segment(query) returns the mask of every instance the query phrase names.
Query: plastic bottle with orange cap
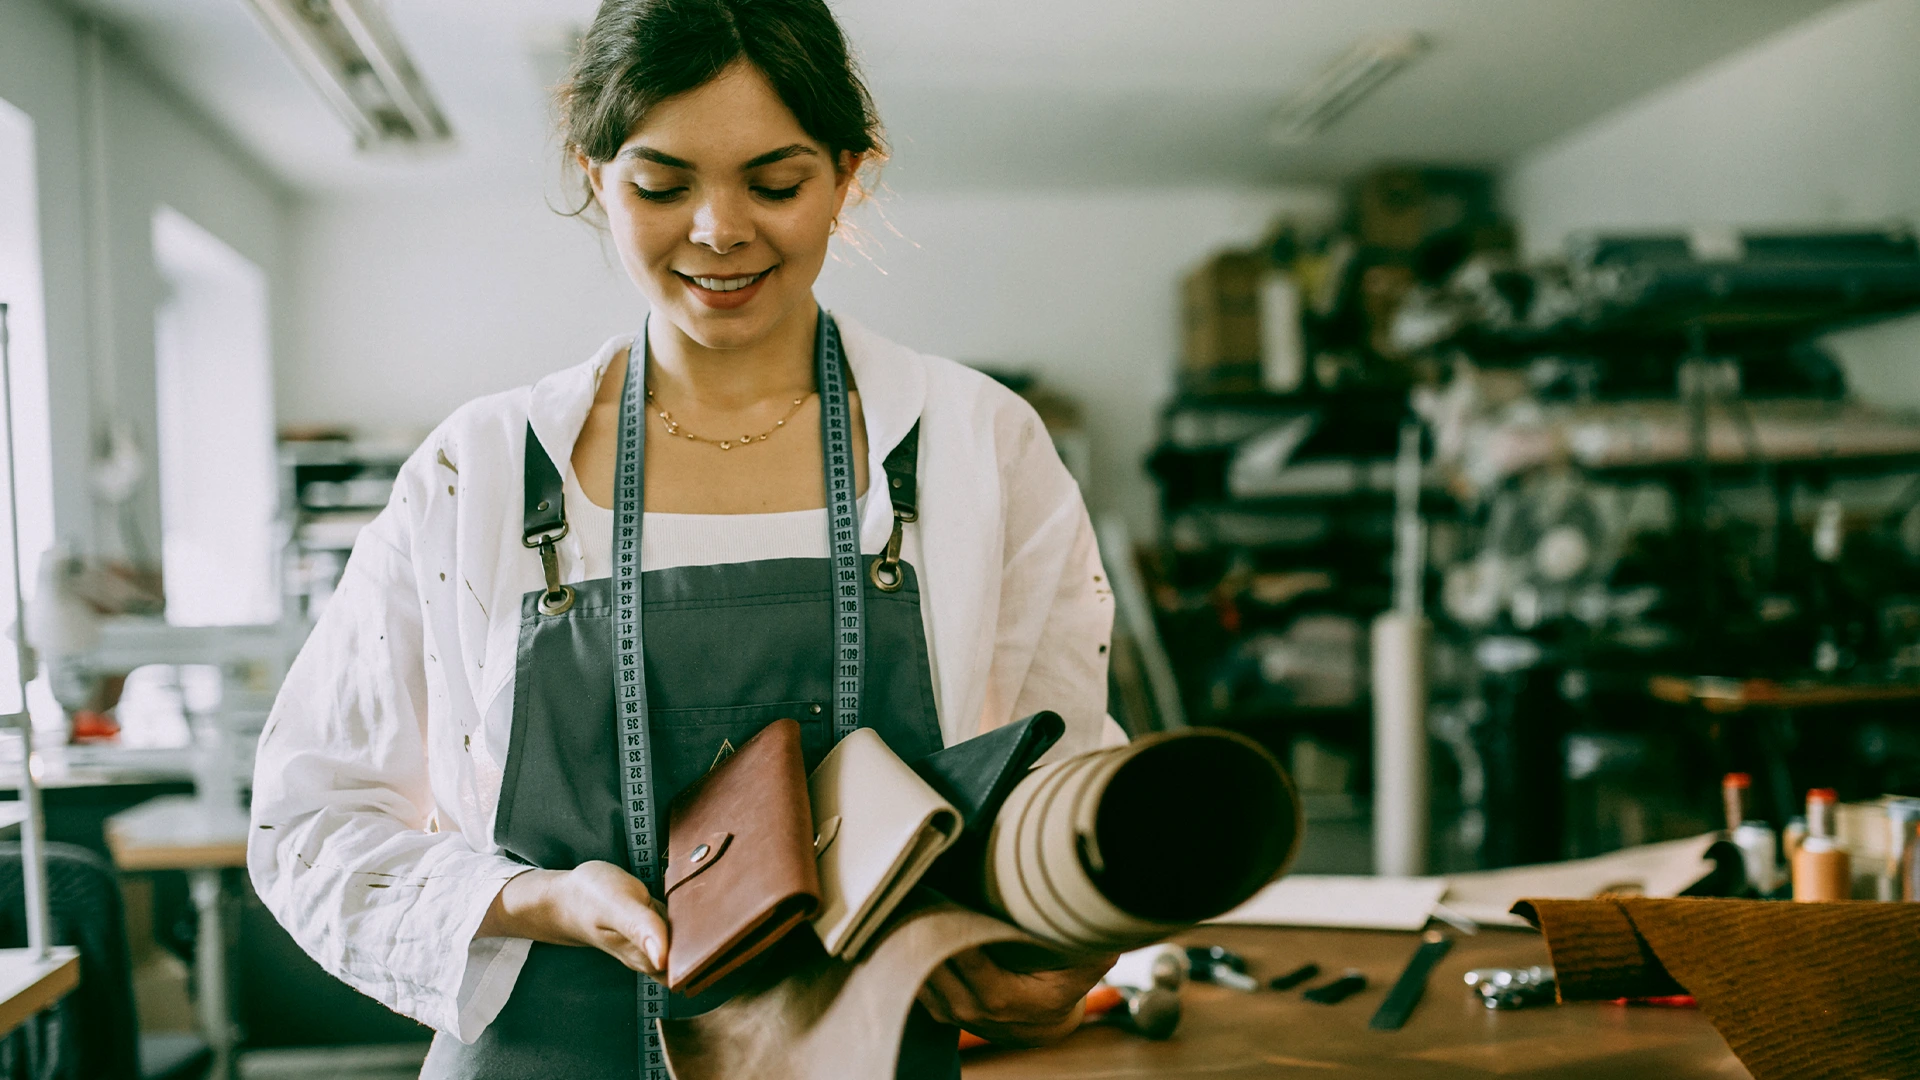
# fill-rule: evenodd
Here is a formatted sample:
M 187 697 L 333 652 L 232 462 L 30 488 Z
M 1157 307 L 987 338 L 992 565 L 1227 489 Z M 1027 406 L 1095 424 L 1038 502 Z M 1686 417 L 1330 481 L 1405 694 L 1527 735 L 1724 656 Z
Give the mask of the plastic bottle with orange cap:
M 1807 794 L 1806 835 L 1792 854 L 1792 872 L 1793 900 L 1804 902 L 1844 900 L 1851 898 L 1852 880 L 1849 854 L 1838 846 L 1836 824 L 1837 794 L 1832 788 L 1815 788 Z

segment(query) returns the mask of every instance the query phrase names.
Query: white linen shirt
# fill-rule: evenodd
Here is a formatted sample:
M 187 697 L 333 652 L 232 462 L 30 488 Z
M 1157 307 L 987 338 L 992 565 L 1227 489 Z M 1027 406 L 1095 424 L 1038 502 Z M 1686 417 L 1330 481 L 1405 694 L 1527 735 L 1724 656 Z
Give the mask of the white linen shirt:
M 474 937 L 500 887 L 527 867 L 499 851 L 492 833 L 510 732 L 521 597 L 544 585 L 539 558 L 522 544 L 522 458 L 528 423 L 553 461 L 566 469 L 602 372 L 630 339 L 608 341 L 591 360 L 525 387 L 470 402 L 442 423 L 402 467 L 389 504 L 359 537 L 336 592 L 287 676 L 257 748 L 248 866 L 258 894 L 282 925 L 327 971 L 396 1011 L 470 1044 L 504 1006 L 529 948 L 525 939 Z M 941 732 L 949 744 L 1045 708 L 1061 713 L 1068 729 L 1053 757 L 1090 749 L 1102 741 L 1112 601 L 1085 506 L 1032 407 L 976 370 L 903 348 L 841 318 L 842 340 L 864 410 L 871 478 L 884 477 L 883 461 L 917 419 L 920 423 L 919 520 L 906 528 L 902 555 L 917 569 Z M 885 483 L 871 484 L 860 525 L 863 551 L 881 552 L 893 526 Z M 578 533 L 559 544 L 566 581 L 585 580 Z

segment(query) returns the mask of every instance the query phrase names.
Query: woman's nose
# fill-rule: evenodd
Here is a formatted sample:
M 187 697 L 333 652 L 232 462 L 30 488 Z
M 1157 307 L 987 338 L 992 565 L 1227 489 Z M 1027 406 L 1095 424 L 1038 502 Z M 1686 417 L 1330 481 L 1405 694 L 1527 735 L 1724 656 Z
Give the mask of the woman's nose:
M 695 211 L 690 239 L 694 243 L 723 254 L 749 243 L 753 238 L 754 232 L 748 208 L 742 200 L 725 193 L 715 193 L 707 198 Z

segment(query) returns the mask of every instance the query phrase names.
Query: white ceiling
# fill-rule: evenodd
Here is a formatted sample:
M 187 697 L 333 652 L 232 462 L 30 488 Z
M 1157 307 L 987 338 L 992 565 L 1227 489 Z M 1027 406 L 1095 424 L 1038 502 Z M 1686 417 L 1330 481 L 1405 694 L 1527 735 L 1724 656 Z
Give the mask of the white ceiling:
M 1237 184 L 1335 179 L 1382 160 L 1495 165 L 1832 5 L 1836 0 L 831 0 L 859 52 L 896 150 L 889 181 L 896 187 Z M 557 172 L 543 84 L 555 76 L 555 42 L 592 17 L 595 0 L 387 0 L 393 20 L 452 122 L 460 145 L 431 159 L 370 158 L 355 153 L 345 131 L 257 25 L 244 0 L 75 0 L 113 26 L 145 61 L 291 187 L 307 192 L 516 181 Z M 1433 50 L 1308 146 L 1282 147 L 1265 139 L 1266 120 L 1281 98 L 1365 34 L 1414 29 L 1431 37 Z

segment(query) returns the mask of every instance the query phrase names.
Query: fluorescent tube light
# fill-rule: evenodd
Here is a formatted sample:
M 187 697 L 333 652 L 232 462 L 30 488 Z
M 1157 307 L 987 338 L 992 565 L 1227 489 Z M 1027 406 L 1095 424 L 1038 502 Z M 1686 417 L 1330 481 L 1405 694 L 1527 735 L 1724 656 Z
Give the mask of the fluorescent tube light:
M 352 132 L 360 149 L 444 144 L 452 141 L 451 129 L 375 0 L 248 0 L 265 27 Z
M 1367 38 L 1356 44 L 1283 102 L 1272 118 L 1269 137 L 1279 144 L 1303 143 L 1317 136 L 1374 91 L 1430 48 L 1429 39 L 1417 33 L 1405 32 Z

